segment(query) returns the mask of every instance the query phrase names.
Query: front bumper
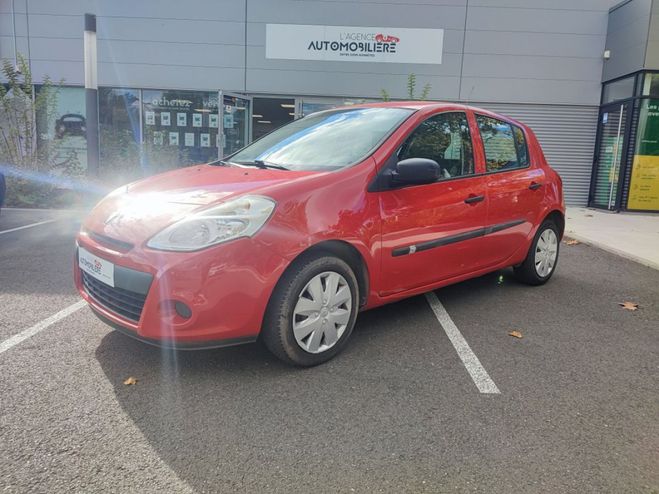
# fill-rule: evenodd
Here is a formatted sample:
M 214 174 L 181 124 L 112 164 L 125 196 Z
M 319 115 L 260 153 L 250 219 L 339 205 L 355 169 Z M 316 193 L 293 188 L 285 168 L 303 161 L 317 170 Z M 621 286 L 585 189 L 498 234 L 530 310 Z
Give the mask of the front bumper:
M 108 301 L 115 298 L 105 298 L 92 290 L 88 283 L 83 283 L 83 276 L 77 262 L 77 250 L 74 268 L 75 284 L 80 294 L 103 321 L 124 333 L 147 343 L 178 348 L 205 348 L 231 345 L 253 341 L 258 337 L 270 295 L 289 262 L 264 245 L 251 238 L 239 239 L 197 252 L 164 252 L 137 246 L 122 252 L 118 247 L 81 232 L 76 244 L 92 253 L 115 264 L 115 273 L 121 273 L 118 288 L 132 290 L 134 295 L 144 294 L 143 307 L 127 313 Z M 190 308 L 190 318 L 181 317 L 174 308 L 174 302 L 181 302 Z M 139 297 L 133 299 L 127 300 L 138 308 Z M 117 297 L 127 295 L 111 293 L 107 297 Z

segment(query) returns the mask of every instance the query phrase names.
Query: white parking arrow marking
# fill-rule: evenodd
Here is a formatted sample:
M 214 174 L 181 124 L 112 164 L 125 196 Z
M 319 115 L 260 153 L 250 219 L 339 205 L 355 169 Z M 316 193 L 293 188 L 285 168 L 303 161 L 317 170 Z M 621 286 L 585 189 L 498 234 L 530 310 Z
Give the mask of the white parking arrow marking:
M 478 389 L 480 393 L 491 394 L 500 394 L 499 390 L 482 365 L 477 357 L 473 352 L 453 321 L 439 300 L 434 292 L 430 292 L 425 295 L 428 302 L 435 315 L 455 349 Z

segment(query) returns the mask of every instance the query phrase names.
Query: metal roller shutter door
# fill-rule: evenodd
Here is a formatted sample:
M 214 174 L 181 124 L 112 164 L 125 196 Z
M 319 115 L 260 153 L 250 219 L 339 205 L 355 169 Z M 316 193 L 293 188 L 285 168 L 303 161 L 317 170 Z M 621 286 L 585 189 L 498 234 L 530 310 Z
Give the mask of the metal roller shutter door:
M 533 129 L 542 147 L 548 162 L 563 178 L 565 200 L 568 205 L 586 206 L 588 200 L 599 107 L 591 106 L 512 104 L 488 103 L 469 103 L 516 119 Z

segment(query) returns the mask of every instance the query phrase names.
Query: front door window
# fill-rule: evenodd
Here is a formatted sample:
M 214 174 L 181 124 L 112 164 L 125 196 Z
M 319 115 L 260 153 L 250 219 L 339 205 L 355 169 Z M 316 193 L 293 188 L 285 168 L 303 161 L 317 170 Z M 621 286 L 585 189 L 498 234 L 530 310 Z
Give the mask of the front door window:
M 401 147 L 398 153 L 398 161 L 413 158 L 425 158 L 435 160 L 440 166 L 442 179 L 448 179 L 473 174 L 474 168 L 473 152 L 466 114 L 462 112 L 446 112 L 434 116 L 426 120 L 416 128 Z

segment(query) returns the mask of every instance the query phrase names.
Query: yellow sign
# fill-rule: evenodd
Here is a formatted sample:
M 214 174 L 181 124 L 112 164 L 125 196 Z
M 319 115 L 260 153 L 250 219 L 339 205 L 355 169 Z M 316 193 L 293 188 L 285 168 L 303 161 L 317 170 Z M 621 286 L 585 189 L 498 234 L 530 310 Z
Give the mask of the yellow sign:
M 635 155 L 632 170 L 629 193 L 628 204 L 628 209 L 651 210 L 659 210 L 659 156 Z

